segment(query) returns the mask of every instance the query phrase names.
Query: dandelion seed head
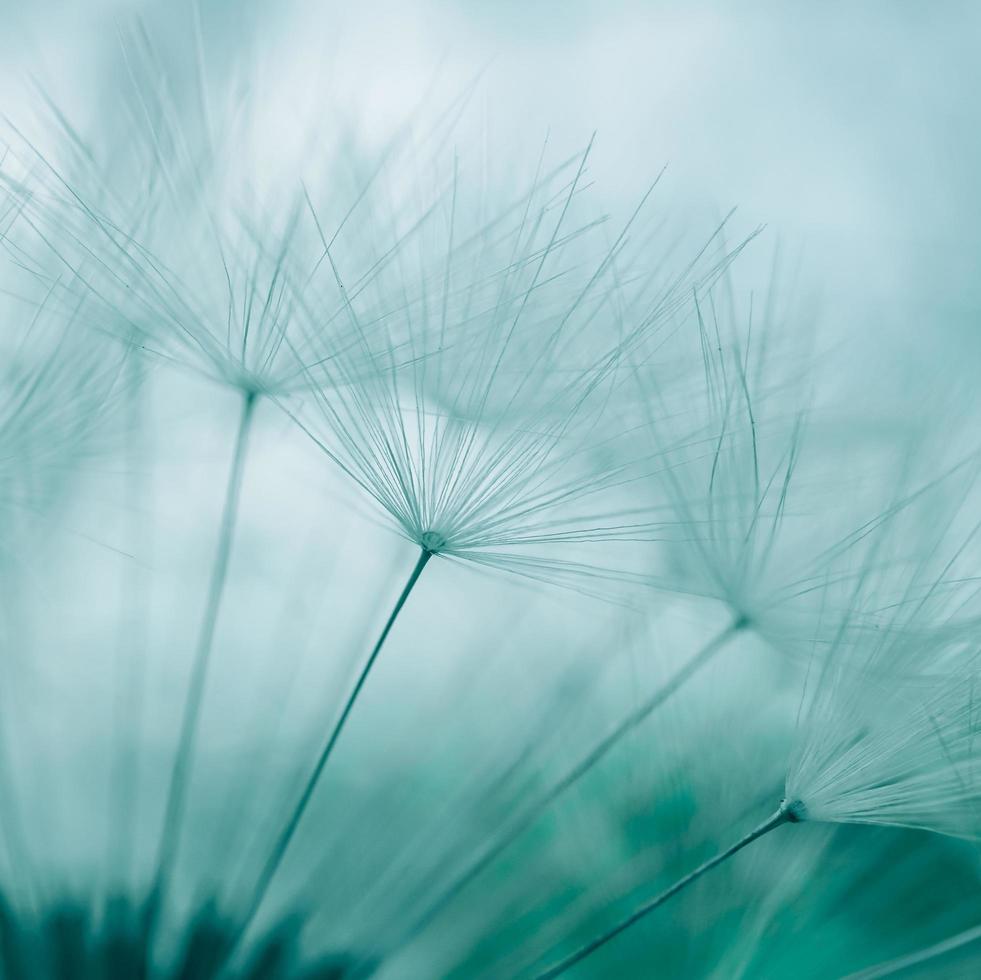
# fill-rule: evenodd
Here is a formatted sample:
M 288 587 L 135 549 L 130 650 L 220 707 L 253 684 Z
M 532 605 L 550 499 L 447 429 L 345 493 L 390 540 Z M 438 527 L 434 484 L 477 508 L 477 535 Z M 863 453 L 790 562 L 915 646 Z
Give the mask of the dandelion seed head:
M 426 220 L 415 239 L 421 253 L 412 266 L 424 272 L 403 278 L 387 300 L 351 294 L 345 257 L 330 258 L 355 340 L 349 352 L 373 369 L 360 371 L 344 351 L 308 373 L 324 382 L 309 387 L 314 397 L 299 409 L 298 419 L 327 455 L 390 516 L 402 534 L 424 549 L 550 581 L 611 575 L 627 581 L 632 573 L 590 560 L 585 545 L 651 539 L 661 531 L 654 514 L 636 510 L 629 491 L 652 457 L 635 430 L 612 423 L 630 375 L 629 362 L 689 303 L 689 279 L 715 275 L 720 258 L 714 253 L 656 288 L 642 278 L 635 296 L 622 281 L 619 266 L 641 261 L 625 255 L 626 227 L 613 244 L 590 239 L 598 226 L 579 195 L 587 153 L 536 176 L 534 183 L 492 218 L 465 207 L 466 196 L 454 170 L 448 227 Z M 568 553 L 561 558 L 548 553 L 560 545 Z M 408 251 L 393 270 L 403 273 Z
M 91 336 L 78 326 L 78 314 L 67 319 L 48 305 L 49 295 L 42 298 L 34 311 L 17 310 L 8 326 L 0 371 L 0 504 L 15 516 L 41 511 L 57 489 L 86 457 L 97 451 L 97 439 L 123 387 L 125 352 L 101 338 Z
M 771 312 L 763 323 L 755 322 L 752 299 L 740 305 L 730 296 L 732 283 L 725 282 L 694 298 L 695 312 L 685 327 L 700 371 L 684 377 L 675 389 L 662 390 L 657 367 L 637 372 L 647 430 L 662 455 L 662 462 L 646 485 L 679 530 L 662 542 L 654 556 L 653 582 L 661 588 L 713 599 L 726 605 L 737 629 L 749 629 L 791 648 L 788 637 L 801 635 L 804 622 L 813 622 L 822 592 L 813 586 L 826 569 L 818 557 L 827 546 L 826 539 L 815 534 L 809 511 L 818 506 L 830 511 L 827 501 L 815 497 L 800 475 L 807 398 L 800 396 L 802 360 L 794 353 L 779 357 L 773 346 L 784 323 Z
M 932 483 L 932 494 L 909 496 L 934 518 L 945 508 L 954 511 L 936 525 L 910 517 L 906 524 L 919 523 L 923 557 L 913 564 L 884 561 L 888 548 L 910 549 L 905 525 L 882 526 L 859 572 L 847 579 L 850 602 L 832 618 L 833 626 L 825 648 L 816 651 L 806 679 L 797 733 L 786 783 L 787 798 L 802 799 L 811 820 L 902 825 L 971 838 L 981 837 L 981 771 L 974 747 L 981 730 L 973 693 L 977 682 L 978 648 L 973 616 L 974 584 L 956 573 L 957 562 L 968 550 L 972 535 L 960 540 L 952 558 L 943 548 L 943 535 L 957 524 L 958 499 L 944 501 L 944 483 Z
M 158 64 L 145 38 L 122 39 L 128 79 L 109 95 L 128 124 L 123 141 L 111 126 L 85 145 L 57 106 L 40 137 L 30 139 L 16 130 L 14 159 L 24 178 L 8 180 L 29 245 L 22 260 L 43 283 L 56 282 L 55 297 L 65 309 L 83 295 L 89 303 L 89 328 L 114 334 L 161 363 L 196 373 L 248 395 L 282 396 L 302 390 L 308 379 L 304 369 L 351 345 L 325 253 L 329 244 L 368 271 L 356 287 L 363 291 L 383 261 L 375 250 L 379 235 L 361 236 L 363 222 L 377 231 L 380 219 L 364 214 L 379 163 L 360 155 L 353 142 L 307 150 L 273 180 L 260 178 L 264 142 L 253 117 L 255 108 L 241 92 L 207 91 L 201 78 L 188 87 L 175 66 Z M 323 213 L 312 211 L 310 199 L 322 185 L 340 206 Z M 225 100 L 238 104 L 224 116 L 211 117 L 205 107 Z M 400 207 L 393 205 L 386 231 L 395 223 Z

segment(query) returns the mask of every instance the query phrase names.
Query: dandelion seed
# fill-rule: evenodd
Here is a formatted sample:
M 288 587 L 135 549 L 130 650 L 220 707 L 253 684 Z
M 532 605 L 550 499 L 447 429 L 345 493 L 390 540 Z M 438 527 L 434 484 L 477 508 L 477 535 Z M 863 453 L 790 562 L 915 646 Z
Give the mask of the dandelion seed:
M 734 619 L 748 621 L 758 633 L 771 636 L 773 619 L 821 569 L 798 556 L 793 567 L 783 556 L 792 546 L 797 554 L 809 552 L 792 525 L 788 506 L 795 491 L 802 450 L 805 399 L 797 398 L 790 413 L 778 401 L 780 390 L 798 384 L 792 370 L 775 371 L 765 362 L 772 341 L 748 313 L 745 323 L 746 339 L 741 338 L 735 313 L 724 315 L 719 312 L 713 292 L 696 301 L 696 316 L 704 370 L 704 408 L 672 407 L 654 384 L 643 384 L 641 390 L 648 415 L 668 420 L 648 429 L 655 438 L 662 437 L 676 417 L 687 427 L 687 443 L 682 433 L 675 441 L 681 449 L 663 446 L 668 462 L 656 475 L 658 487 L 688 534 L 677 543 L 668 540 L 662 547 L 667 566 L 661 582 L 664 588 L 722 601 Z M 791 617 L 796 621 L 803 611 L 798 601 Z M 686 400 L 695 401 L 698 394 L 686 391 Z M 764 327 L 772 334 L 773 323 Z
M 18 582 L 34 576 L 26 576 L 37 539 L 20 540 L 34 517 L 43 525 L 51 522 L 55 505 L 63 498 L 67 481 L 78 472 L 81 465 L 107 450 L 106 432 L 125 380 L 121 353 L 76 332 L 74 319 L 52 314 L 43 296 L 28 317 L 20 306 L 4 325 L 2 363 L 0 370 L 0 563 L 16 567 Z M 31 895 L 37 887 L 29 849 L 25 842 L 25 819 L 11 785 L 10 751 L 15 738 L 5 709 L 0 734 L 0 830 L 11 848 L 12 877 Z M 12 650 L 5 651 L 2 690 L 8 698 Z M 12 598 L 13 590 L 5 588 L 4 603 Z
M 124 149 L 132 179 L 115 186 L 93 165 L 97 155 L 57 113 L 65 156 L 78 165 L 68 176 L 22 136 L 34 165 L 33 180 L 16 189 L 21 219 L 73 275 L 72 283 L 114 323 L 122 324 L 142 350 L 163 362 L 194 371 L 237 391 L 241 405 L 208 589 L 192 664 L 166 806 L 155 890 L 161 895 L 180 846 L 182 820 L 211 658 L 231 560 L 243 481 L 256 410 L 261 400 L 292 394 L 310 384 L 312 368 L 343 353 L 353 375 L 365 368 L 340 317 L 326 306 L 331 301 L 319 278 L 328 273 L 322 256 L 328 240 L 305 187 L 296 179 L 292 193 L 261 190 L 231 148 L 249 144 L 248 112 L 227 115 L 228 132 L 215 134 L 205 113 L 211 93 L 201 90 L 179 112 L 173 88 L 144 38 L 125 47 L 135 122 Z M 364 172 L 329 241 L 365 265 L 356 293 L 378 289 L 376 279 L 399 250 L 401 236 L 411 235 L 415 219 L 403 224 L 380 256 L 344 232 L 370 207 L 365 197 L 376 174 Z M 44 277 L 43 265 L 34 263 L 35 276 Z
M 612 507 L 607 516 L 575 508 L 629 481 L 630 462 L 597 471 L 590 464 L 590 442 L 606 410 L 620 362 L 683 304 L 694 265 L 644 309 L 626 338 L 609 345 L 590 368 L 554 373 L 566 355 L 567 334 L 608 306 L 610 293 L 601 288 L 640 209 L 580 286 L 570 287 L 550 267 L 579 234 L 565 229 L 585 171 L 589 148 L 558 193 L 538 177 L 508 227 L 492 221 L 463 248 L 458 243 L 455 185 L 449 221 L 449 256 L 441 281 L 442 294 L 431 298 L 425 283 L 418 298 L 395 312 L 406 325 L 408 358 L 396 359 L 396 344 L 381 348 L 366 330 L 327 241 L 323 247 L 359 343 L 355 365 L 367 360 L 377 368 L 364 373 L 342 355 L 316 367 L 327 379 L 315 392 L 320 424 L 300 422 L 324 452 L 393 520 L 402 534 L 420 547 L 420 556 L 376 644 L 363 665 L 292 812 L 262 872 L 243 921 L 247 929 L 272 882 L 359 695 L 397 617 L 430 560 L 439 557 L 471 562 L 589 591 L 588 580 L 605 575 L 628 580 L 629 574 L 541 554 L 541 547 L 642 540 L 657 533 L 658 523 L 625 523 Z M 451 406 L 440 412 L 430 409 L 432 388 Z M 479 259 L 477 281 L 456 271 L 474 263 L 474 248 Z M 438 331 L 425 329 L 429 308 L 440 310 Z M 712 278 L 731 256 L 727 255 L 699 273 Z M 485 418 L 485 410 L 499 397 L 504 407 Z M 508 424 L 514 406 L 520 406 L 518 423 Z M 559 302 L 546 287 L 556 283 Z
M 411 941 L 453 900 L 525 833 L 547 809 L 576 784 L 744 631 L 752 630 L 773 639 L 770 624 L 777 609 L 800 593 L 811 593 L 806 581 L 793 583 L 783 564 L 771 573 L 781 581 L 777 588 L 769 584 L 771 562 L 783 525 L 788 496 L 799 453 L 799 426 L 795 426 L 773 472 L 760 477 L 761 454 L 747 374 L 747 356 L 734 338 L 723 348 L 717 316 L 713 325 L 718 344 L 710 353 L 705 322 L 698 308 L 698 323 L 706 370 L 709 408 L 705 429 L 677 439 L 681 453 L 692 454 L 691 445 L 703 449 L 693 460 L 671 461 L 660 467 L 654 477 L 666 487 L 677 525 L 687 533 L 678 543 L 668 536 L 659 546 L 669 553 L 671 575 L 658 578 L 658 585 L 667 591 L 689 592 L 722 600 L 730 607 L 731 622 L 676 670 L 671 677 L 593 745 L 567 772 L 534 800 L 518 819 L 479 849 L 477 855 L 414 923 L 399 946 Z M 673 414 L 653 384 L 642 386 L 650 432 L 657 434 Z M 737 439 L 734 403 L 737 398 L 749 420 L 749 436 Z M 772 495 L 772 516 L 765 511 Z M 796 605 L 796 620 L 804 612 Z
M 77 331 L 77 322 L 83 315 L 81 301 L 68 319 L 50 308 L 48 295 L 27 312 L 21 307 L 11 318 L 22 321 L 3 338 L 9 345 L 3 352 L 4 365 L 0 377 L 0 512 L 10 516 L 42 511 L 59 486 L 94 449 L 94 438 L 107 418 L 123 385 L 124 353 Z
M 976 527 L 932 580 L 929 573 L 934 563 L 925 558 L 913 571 L 897 601 L 888 606 L 887 628 L 877 633 L 857 626 L 870 593 L 881 600 L 877 545 L 872 548 L 857 584 L 850 583 L 852 602 L 837 627 L 830 652 L 817 661 L 817 678 L 805 690 L 806 704 L 794 754 L 787 771 L 784 796 L 775 813 L 740 840 L 640 906 L 617 924 L 537 975 L 542 980 L 551 980 L 581 962 L 740 850 L 784 824 L 811 821 L 834 823 L 853 822 L 901 826 L 973 838 L 981 836 L 981 784 L 973 749 L 978 727 L 970 682 L 977 672 L 977 644 L 962 630 L 904 630 L 937 606 L 952 616 L 960 614 L 964 591 L 945 588 L 955 563 L 977 531 Z M 930 559 L 940 544 L 939 537 L 927 554 Z M 921 493 L 914 493 L 905 503 L 919 500 Z M 952 525 L 941 522 L 940 536 Z M 887 565 L 885 575 L 893 575 L 893 566 Z
M 558 370 L 568 355 L 561 346 L 584 320 L 617 316 L 604 280 L 626 243 L 630 223 L 579 287 L 567 284 L 569 273 L 558 266 L 577 232 L 562 233 L 585 169 L 585 154 L 568 186 L 557 196 L 537 183 L 526 197 L 516 224 L 482 231 L 469 248 L 455 247 L 438 296 L 430 296 L 424 283 L 419 299 L 392 314 L 407 325 L 395 333 L 407 342 L 392 344 L 388 331 L 369 337 L 332 256 L 328 253 L 358 343 L 355 366 L 368 359 L 377 369 L 362 376 L 343 355 L 310 372 L 324 380 L 315 392 L 319 417 L 305 413 L 303 421 L 324 452 L 354 480 L 416 545 L 444 557 L 483 564 L 538 578 L 568 582 L 590 573 L 590 566 L 550 559 L 541 552 L 546 546 L 637 540 L 656 532 L 657 523 L 614 523 L 618 515 L 581 509 L 627 482 L 631 460 L 596 473 L 589 451 L 611 440 L 600 426 L 627 355 L 686 302 L 685 287 L 693 272 L 666 286 L 630 327 L 622 343 L 613 338 L 586 368 Z M 430 306 L 440 310 L 440 331 L 426 330 L 425 315 Z M 466 275 L 475 249 L 481 262 L 481 278 Z M 700 271 L 707 278 L 729 256 Z M 432 390 L 440 391 L 441 410 L 431 404 Z M 502 406 L 486 416 L 484 411 L 497 400 Z

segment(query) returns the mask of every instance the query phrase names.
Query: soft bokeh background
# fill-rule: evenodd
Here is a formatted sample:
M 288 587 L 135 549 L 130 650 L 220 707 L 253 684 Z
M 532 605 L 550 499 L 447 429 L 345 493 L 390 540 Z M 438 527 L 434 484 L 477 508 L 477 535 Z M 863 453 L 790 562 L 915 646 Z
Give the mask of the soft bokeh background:
M 100 93 L 118 82 L 116 26 L 139 14 L 176 64 L 194 65 L 197 23 L 208 72 L 246 63 L 270 102 L 294 107 L 267 120 L 271 159 L 312 129 L 354 122 L 365 139 L 382 143 L 404 117 L 468 94 L 469 106 L 457 138 L 495 174 L 534 160 L 543 139 L 569 153 L 598 132 L 591 172 L 605 206 L 625 211 L 666 164 L 657 202 L 669 216 L 708 229 L 735 205 L 739 232 L 767 225 L 734 273 L 739 291 L 763 293 L 776 263 L 780 291 L 799 308 L 800 342 L 834 367 L 818 384 L 819 416 L 885 420 L 880 439 L 926 416 L 945 419 L 950 441 L 969 440 L 979 418 L 981 207 L 981 9 L 975 4 L 513 2 L 201 3 L 199 16 L 185 3 L 2 3 L 0 78 L 4 113 L 15 121 L 32 117 L 35 79 L 85 127 L 111 126 Z M 437 564 L 402 619 L 365 701 L 268 911 L 313 913 L 307 945 L 369 957 L 401 934 L 407 909 L 537 785 L 708 633 L 715 613 L 677 603 L 640 626 L 601 604 Z M 146 883 L 179 707 L 203 593 L 235 417 L 234 399 L 192 379 L 166 377 L 150 382 L 142 442 L 85 471 L 42 549 L 18 556 L 8 632 L 14 649 L 4 724 L 20 822 L 42 892 L 84 895 Z M 232 903 L 321 740 L 323 719 L 415 558 L 412 550 L 375 521 L 282 416 L 264 407 L 246 480 L 241 533 L 219 639 L 179 895 L 185 906 L 212 892 Z M 657 877 L 677 873 L 750 824 L 779 790 L 786 711 L 794 701 L 784 662 L 750 642 L 742 657 L 702 680 L 641 741 L 632 743 L 386 973 L 385 977 L 515 976 L 575 927 L 587 936 Z M 839 875 L 826 891 L 809 886 L 829 835 L 809 826 L 797 851 L 776 840 L 584 970 L 582 976 L 742 976 L 836 976 L 978 921 L 978 860 L 969 846 L 890 831 L 842 831 L 833 851 Z M 745 740 L 718 740 L 712 732 L 741 731 L 747 717 L 757 722 Z

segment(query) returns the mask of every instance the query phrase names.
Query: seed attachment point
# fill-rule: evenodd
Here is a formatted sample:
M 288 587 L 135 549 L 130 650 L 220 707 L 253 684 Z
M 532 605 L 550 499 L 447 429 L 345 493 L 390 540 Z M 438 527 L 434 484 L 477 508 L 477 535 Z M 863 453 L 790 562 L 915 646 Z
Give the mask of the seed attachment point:
M 444 550 L 448 543 L 445 537 L 437 531 L 430 530 L 423 533 L 420 538 L 420 545 L 426 551 L 432 554 L 437 554 Z
M 787 821 L 793 823 L 802 822 L 807 819 L 807 809 L 805 804 L 800 800 L 789 800 L 785 799 L 781 801 L 780 810 L 784 815 Z

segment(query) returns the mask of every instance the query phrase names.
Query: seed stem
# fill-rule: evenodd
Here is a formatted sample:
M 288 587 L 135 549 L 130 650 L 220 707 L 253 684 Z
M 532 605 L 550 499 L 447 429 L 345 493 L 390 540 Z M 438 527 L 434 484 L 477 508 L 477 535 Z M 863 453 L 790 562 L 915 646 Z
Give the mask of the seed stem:
M 220 608 L 224 593 L 238 512 L 244 470 L 257 393 L 248 391 L 244 397 L 231 465 L 229 472 L 217 546 L 213 562 L 207 599 L 201 624 L 184 707 L 180 737 L 171 776 L 159 853 L 154 891 L 158 901 L 177 854 L 186 794 L 190 780 L 195 742 L 207 675 Z
M 372 650 L 361 669 L 358 677 L 304 787 L 301 795 L 279 837 L 258 878 L 250 904 L 236 934 L 235 943 L 242 937 L 257 913 L 282 862 L 325 768 L 372 668 L 394 624 L 419 578 L 434 553 L 424 547 Z
M 516 822 L 507 827 L 497 840 L 490 843 L 452 882 L 417 920 L 389 954 L 411 942 L 433 921 L 446 906 L 531 827 L 547 811 L 549 807 L 607 756 L 610 751 L 627 735 L 640 725 L 712 659 L 745 625 L 744 619 L 736 619 L 695 654 L 644 702 L 599 741 L 555 783 L 542 794 L 522 815 Z
M 646 902 L 619 923 L 551 967 L 536 975 L 535 980 L 552 980 L 586 958 L 690 885 L 703 875 L 730 858 L 742 849 L 786 822 L 796 822 L 793 807 L 783 803 L 774 814 L 726 850 L 705 862 L 653 898 Z
M 132 567 L 126 567 L 120 585 L 121 604 L 124 611 L 120 625 L 116 652 L 118 677 L 114 699 L 116 742 L 110 776 L 109 812 L 116 814 L 107 834 L 106 875 L 111 887 L 115 864 L 124 890 L 129 886 L 133 862 L 138 794 L 139 761 L 132 744 L 139 745 L 143 718 L 145 675 L 145 624 L 147 617 L 147 583 L 139 565 L 134 562 Z M 127 531 L 133 553 L 149 551 L 149 535 L 140 511 L 147 506 L 152 491 L 149 480 L 144 473 L 144 459 L 146 451 L 145 418 L 145 390 L 141 383 L 142 363 L 131 355 L 125 363 L 129 373 L 126 388 L 129 422 L 125 434 L 126 474 L 124 484 L 129 516 Z
M 848 975 L 844 980 L 877 980 L 897 974 L 941 956 L 981 939 L 981 926 L 974 926 L 960 933 L 925 948 Z

